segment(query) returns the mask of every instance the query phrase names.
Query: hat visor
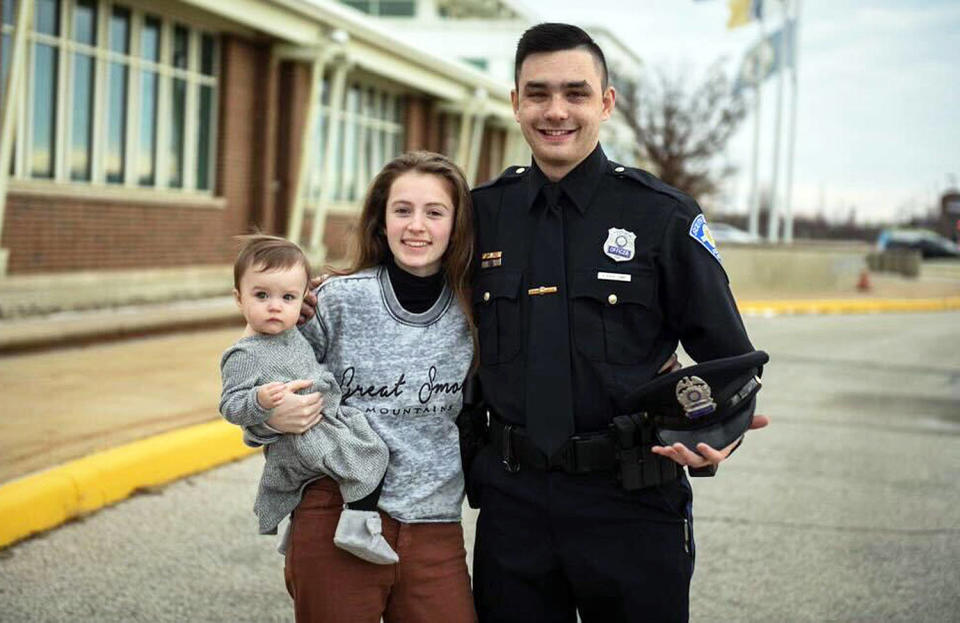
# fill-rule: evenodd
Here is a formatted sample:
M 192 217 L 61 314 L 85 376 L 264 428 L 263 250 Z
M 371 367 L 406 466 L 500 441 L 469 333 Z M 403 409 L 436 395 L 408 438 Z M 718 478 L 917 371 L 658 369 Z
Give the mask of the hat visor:
M 680 430 L 657 427 L 656 432 L 659 441 L 666 446 L 679 442 L 692 451 L 699 454 L 696 447 L 699 443 L 704 443 L 717 450 L 721 450 L 736 441 L 748 430 L 754 413 L 756 399 L 753 395 L 736 414 L 721 421 L 699 429 L 692 429 Z

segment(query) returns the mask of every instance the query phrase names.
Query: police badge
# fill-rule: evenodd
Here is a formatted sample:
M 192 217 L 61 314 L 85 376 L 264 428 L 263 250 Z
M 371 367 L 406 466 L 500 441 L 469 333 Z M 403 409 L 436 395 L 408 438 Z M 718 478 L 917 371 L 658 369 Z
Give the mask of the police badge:
M 603 245 L 604 254 L 615 261 L 620 262 L 628 261 L 634 258 L 635 252 L 635 244 L 636 234 L 624 229 L 616 228 L 610 228 L 608 231 L 608 237 Z
M 716 404 L 712 399 L 710 386 L 698 376 L 685 376 L 676 384 L 676 397 L 684 410 L 686 418 L 695 419 L 713 413 L 716 408 Z

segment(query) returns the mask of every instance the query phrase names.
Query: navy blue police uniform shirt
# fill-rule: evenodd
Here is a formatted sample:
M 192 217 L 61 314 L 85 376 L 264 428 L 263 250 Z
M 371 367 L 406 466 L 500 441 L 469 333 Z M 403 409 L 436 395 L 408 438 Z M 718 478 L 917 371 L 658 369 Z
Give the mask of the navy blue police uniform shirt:
M 614 416 L 625 412 L 621 402 L 632 390 L 653 377 L 679 344 L 698 362 L 753 351 L 731 293 L 725 271 L 697 202 L 646 172 L 609 162 L 599 144 L 592 154 L 560 181 L 564 221 L 567 291 L 545 296 L 566 296 L 569 307 L 569 325 L 552 327 L 553 331 L 568 331 L 570 337 L 575 429 L 579 433 L 605 429 Z M 530 239 L 542 186 L 549 181 L 536 166 L 510 168 L 496 179 L 473 190 L 477 242 L 473 299 L 480 341 L 479 372 L 485 402 L 506 422 L 524 426 L 526 345 L 529 320 L 529 288 L 550 284 L 530 284 L 527 275 Z

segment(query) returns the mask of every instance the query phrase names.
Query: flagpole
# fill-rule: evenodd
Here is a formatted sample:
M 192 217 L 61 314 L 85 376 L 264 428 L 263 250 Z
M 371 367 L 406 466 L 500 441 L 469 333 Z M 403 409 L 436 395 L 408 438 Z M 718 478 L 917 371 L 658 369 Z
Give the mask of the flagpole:
M 792 64 L 791 115 L 789 135 L 787 174 L 785 204 L 784 242 L 791 245 L 793 241 L 793 226 L 792 191 L 796 128 L 798 92 L 799 30 L 802 0 L 795 0 L 793 24 L 791 42 L 791 58 Z
M 754 91 L 755 95 L 754 130 L 751 169 L 751 182 L 749 200 L 749 233 L 759 239 L 759 221 L 760 205 L 758 187 L 758 161 L 761 109 L 761 96 L 763 80 L 759 74 L 759 66 L 754 72 Z M 763 41 L 765 35 L 763 13 L 759 15 L 760 35 L 759 41 Z
M 784 80 L 783 67 L 785 59 L 787 16 L 787 0 L 781 0 L 781 6 L 783 17 L 780 32 L 779 49 L 777 55 L 777 68 L 778 82 L 775 118 L 775 128 L 773 162 L 773 170 L 770 197 L 770 214 L 769 212 L 767 238 L 769 242 L 774 243 L 778 241 L 779 235 L 779 214 L 777 196 L 779 171 L 780 145 L 782 121 L 782 107 Z

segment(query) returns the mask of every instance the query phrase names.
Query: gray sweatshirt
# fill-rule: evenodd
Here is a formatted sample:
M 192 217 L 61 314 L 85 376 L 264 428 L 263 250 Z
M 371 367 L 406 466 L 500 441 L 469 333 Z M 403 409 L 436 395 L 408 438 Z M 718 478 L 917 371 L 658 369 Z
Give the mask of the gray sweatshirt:
M 254 507 L 262 534 L 275 533 L 279 521 L 291 512 L 299 502 L 303 486 L 323 475 L 331 476 L 338 482 L 343 498 L 348 502 L 357 500 L 372 492 L 383 478 L 388 460 L 388 450 L 359 410 L 341 405 L 341 391 L 332 374 L 318 360 L 308 341 L 294 328 L 277 335 L 259 335 L 244 337 L 225 351 L 221 359 L 222 391 L 219 412 L 230 422 L 242 426 L 259 425 L 266 421 L 271 413 L 260 407 L 256 397 L 257 387 L 275 381 L 285 382 L 300 379 L 314 380 L 314 387 L 301 393 L 320 391 L 324 396 L 323 419 L 302 435 L 282 435 L 264 449 L 265 463 Z M 247 441 L 251 445 L 261 445 L 253 441 Z
M 462 406 L 462 385 L 472 360 L 472 342 L 464 314 L 446 285 L 437 302 L 428 311 L 417 314 L 404 310 L 397 301 L 385 267 L 377 267 L 348 276 L 329 279 L 317 291 L 318 302 L 316 318 L 301 329 L 320 359 L 329 367 L 343 391 L 343 405 L 359 409 L 389 449 L 389 462 L 379 507 L 401 522 L 432 522 L 459 521 L 463 494 L 463 477 L 460 462 L 458 436 L 455 420 Z M 269 443 L 271 436 L 262 426 L 247 428 L 249 438 Z

